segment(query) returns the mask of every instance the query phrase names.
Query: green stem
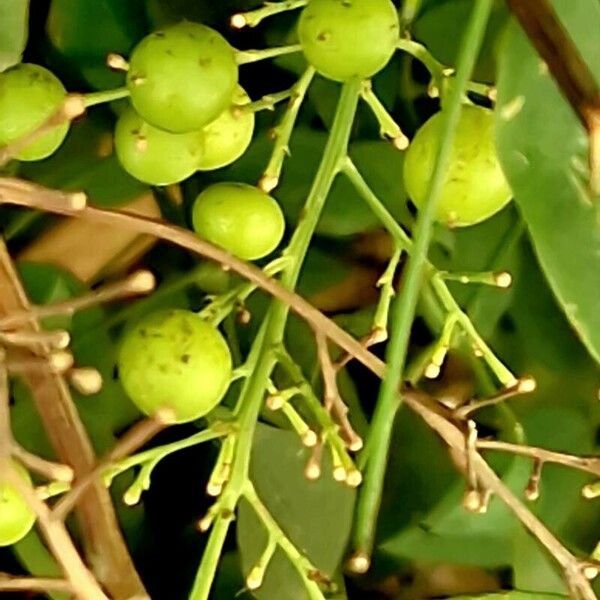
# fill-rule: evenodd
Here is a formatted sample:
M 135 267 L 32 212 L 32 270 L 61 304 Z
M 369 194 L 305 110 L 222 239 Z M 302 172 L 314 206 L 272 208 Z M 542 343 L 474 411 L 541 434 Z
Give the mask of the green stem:
M 362 558 L 361 563 L 366 566 L 373 549 L 376 522 L 382 495 L 386 465 L 393 429 L 394 418 L 399 405 L 398 391 L 404 371 L 410 332 L 422 283 L 428 263 L 427 254 L 432 236 L 434 216 L 444 183 L 456 129 L 461 112 L 463 94 L 483 39 L 486 25 L 492 6 L 492 0 L 478 0 L 475 4 L 467 26 L 459 57 L 455 84 L 452 88 L 448 99 L 441 131 L 441 142 L 437 154 L 436 163 L 425 201 L 418 216 L 414 233 L 412 252 L 407 263 L 401 292 L 392 307 L 392 333 L 386 354 L 387 369 L 381 388 L 368 438 L 372 441 L 363 487 L 359 496 L 353 542 L 357 557 Z
M 423 0 L 404 0 L 402 7 L 400 19 L 403 32 L 408 30 L 410 26 L 417 16 L 419 12 L 423 2 Z
M 231 20 L 232 26 L 239 28 L 246 26 L 251 27 L 255 27 L 265 19 L 280 13 L 293 10 L 305 6 L 309 0 L 281 0 L 278 2 L 265 2 L 264 6 L 255 10 L 237 14 L 233 16 Z
M 271 304 L 248 360 L 253 364 L 252 374 L 246 381 L 240 397 L 238 417 L 239 435 L 230 479 L 218 502 L 220 514 L 232 514 L 248 480 L 250 458 L 256 425 L 268 381 L 277 359 L 276 350 L 282 343 L 290 307 L 274 299 Z M 281 276 L 281 284 L 290 290 L 295 288 L 307 250 L 333 182 L 339 172 L 346 153 L 360 91 L 360 80 L 352 80 L 343 86 L 332 128 L 320 165 L 306 202 L 302 217 L 285 252 L 288 262 Z M 214 527 L 219 527 L 219 534 L 212 533 L 188 600 L 207 600 L 224 540 L 223 527 L 218 516 Z
M 239 65 L 242 65 L 256 62 L 284 55 L 300 52 L 301 48 L 300 44 L 294 44 L 292 45 L 254 50 L 246 50 L 242 51 L 238 50 L 236 53 L 236 60 Z
M 122 87 L 120 88 L 90 93 L 83 95 L 84 101 L 86 108 L 97 105 L 110 102 L 128 97 L 130 94 L 127 87 Z

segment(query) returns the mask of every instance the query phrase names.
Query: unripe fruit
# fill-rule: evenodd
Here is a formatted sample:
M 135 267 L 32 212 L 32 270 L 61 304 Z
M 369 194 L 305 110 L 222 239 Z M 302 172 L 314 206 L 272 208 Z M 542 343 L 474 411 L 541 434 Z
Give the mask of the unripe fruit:
M 153 313 L 143 318 L 125 334 L 118 355 L 119 376 L 125 390 L 136 406 L 145 414 L 152 415 L 163 409 L 173 409 L 177 422 L 186 422 L 194 420 L 210 412 L 222 399 L 230 384 L 232 371 L 232 361 L 229 349 L 224 339 L 217 329 L 203 320 L 195 313 L 185 310 L 166 310 Z
M 27 535 L 35 523 L 36 518 L 34 513 L 17 489 L 11 483 L 0 481 L 0 547 L 11 545 L 19 541 Z M 31 486 L 31 479 L 27 471 L 19 464 L 12 462 L 10 464 L 14 473 L 21 477 L 25 485 Z
M 167 185 L 179 182 L 189 177 L 196 171 L 204 149 L 204 137 L 201 131 L 176 134 L 154 127 L 142 119 L 130 106 L 120 116 L 115 129 L 115 150 L 120 163 L 127 172 L 138 180 L 154 185 Z
M 250 99 L 241 86 L 237 86 L 233 99 L 233 104 L 213 121 L 204 127 L 205 147 L 198 166 L 198 170 L 214 170 L 230 164 L 239 158 L 246 150 L 251 142 L 254 129 L 255 117 L 254 112 L 240 110 L 239 107 L 249 103 Z
M 280 243 L 284 233 L 285 221 L 281 209 L 275 199 L 260 189 L 243 183 L 217 183 L 206 188 L 197 198 L 193 207 L 193 228 L 199 236 L 227 250 L 233 254 L 246 260 L 255 260 L 270 254 Z
M 206 26 L 190 22 L 181 22 L 145 37 L 136 47 L 131 55 L 127 83 L 135 109 L 146 121 L 157 127 L 173 132 L 184 132 L 198 130 L 218 117 L 231 103 L 238 76 L 238 69 L 233 48 L 228 43 L 218 32 Z
M 58 110 L 66 96 L 66 91 L 61 82 L 47 69 L 35 64 L 23 63 L 0 73 L 0 146 L 6 145 L 19 139 L 36 129 Z M 32 142 L 17 155 L 18 160 L 29 161 L 42 159 L 51 155 L 60 145 L 68 132 L 69 124 L 65 123 L 57 126 Z
M 456 227 L 473 225 L 487 219 L 500 210 L 511 200 L 512 193 L 499 163 L 494 142 L 494 116 L 491 110 L 475 106 L 463 106 L 451 153 L 450 164 L 437 209 L 436 218 L 442 223 Z M 442 113 L 437 113 L 422 126 L 415 136 L 405 156 L 404 167 L 404 183 L 409 196 L 418 208 L 423 204 L 433 172 L 440 141 L 440 134 L 442 123 Z
M 337 81 L 345 81 L 353 77 L 370 78 L 386 66 L 395 50 L 399 37 L 399 22 L 397 10 L 390 0 L 311 0 L 300 16 L 298 28 L 299 40 L 306 58 L 322 75 Z

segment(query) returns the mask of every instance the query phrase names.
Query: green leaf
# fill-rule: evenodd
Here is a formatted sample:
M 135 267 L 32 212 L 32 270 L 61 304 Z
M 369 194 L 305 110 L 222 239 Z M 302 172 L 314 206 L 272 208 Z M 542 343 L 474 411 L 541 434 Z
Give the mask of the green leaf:
M 303 447 L 294 433 L 279 430 L 260 424 L 257 429 L 252 452 L 251 477 L 259 496 L 282 529 L 297 548 L 307 555 L 316 567 L 328 575 L 333 577 L 341 561 L 351 527 L 355 491 L 333 480 L 330 456 L 324 452 L 323 461 L 323 474 L 319 480 L 310 483 L 304 476 L 303 471 L 311 452 Z M 282 551 L 278 550 L 268 568 L 263 585 L 253 595 L 260 600 L 304 600 L 307 596 L 299 576 Z M 239 507 L 237 533 L 243 571 L 246 575 L 256 563 L 266 545 L 266 532 L 249 504 L 244 500 Z
M 0 72 L 1 72 L 21 62 L 22 55 L 27 42 L 28 32 L 29 0 L 3 0 L 0 3 Z
M 587 193 L 586 165 L 588 150 L 585 132 L 521 30 L 513 23 L 508 32 L 502 48 L 498 86 L 497 135 L 500 158 L 530 233 L 537 256 L 553 291 L 571 324 L 594 358 L 600 362 L 600 312 L 598 308 L 598 292 L 600 288 L 600 203 Z M 600 77 L 600 55 L 598 51 L 597 34 L 600 24 L 600 4 L 579 0 L 557 0 L 554 4 L 561 19 L 596 77 Z
M 60 67 L 83 79 L 96 89 L 103 89 L 123 85 L 124 75 L 110 70 L 106 65 L 106 55 L 112 52 L 127 55 L 136 43 L 146 32 L 143 0 L 58 0 L 53 0 L 48 14 L 47 29 L 48 36 L 56 54 L 54 58 Z

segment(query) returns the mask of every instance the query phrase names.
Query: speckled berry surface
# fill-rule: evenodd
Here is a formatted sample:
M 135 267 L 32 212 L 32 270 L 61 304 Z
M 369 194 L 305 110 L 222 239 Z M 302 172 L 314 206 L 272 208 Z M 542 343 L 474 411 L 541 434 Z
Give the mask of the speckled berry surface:
M 0 546 L 8 546 L 17 542 L 27 535 L 33 526 L 36 519 L 35 515 L 23 497 L 13 485 L 7 482 L 0 482 Z M 31 486 L 31 479 L 28 473 L 23 467 L 16 463 L 12 463 L 12 467 L 15 473 L 22 478 L 23 482 L 27 485 Z
M 232 372 L 232 362 L 229 349 L 221 333 L 190 310 L 168 310 L 149 314 L 126 332 L 120 346 L 118 358 L 119 377 L 129 397 L 143 413 L 151 415 L 161 408 L 168 408 L 174 411 L 178 422 L 187 422 L 207 414 L 220 402 L 229 386 Z

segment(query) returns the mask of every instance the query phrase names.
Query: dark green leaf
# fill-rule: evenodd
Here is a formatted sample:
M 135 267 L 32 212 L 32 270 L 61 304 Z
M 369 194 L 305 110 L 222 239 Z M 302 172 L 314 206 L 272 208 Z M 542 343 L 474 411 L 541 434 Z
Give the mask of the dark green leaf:
M 355 491 L 333 480 L 331 460 L 327 452 L 323 455 L 323 475 L 315 482 L 309 482 L 302 474 L 311 452 L 303 447 L 296 434 L 260 425 L 256 433 L 252 454 L 251 477 L 259 496 L 291 541 L 308 556 L 316 567 L 332 578 L 340 563 L 350 531 Z M 307 597 L 298 575 L 285 555 L 279 549 L 267 571 L 263 586 L 253 594 L 260 600 L 302 600 Z M 265 547 L 266 533 L 250 505 L 245 501 L 240 504 L 237 530 L 238 542 L 244 574 L 248 572 L 255 564 Z
M 82 78 L 94 88 L 103 89 L 123 85 L 124 79 L 123 74 L 112 71 L 106 66 L 106 55 L 112 52 L 127 55 L 136 43 L 146 32 L 146 26 L 143 0 L 58 0 L 53 0 L 49 12 L 46 31 L 56 53 L 56 60 L 59 66 Z
M 598 308 L 598 292 L 600 288 L 600 203 L 586 192 L 587 141 L 585 132 L 521 30 L 513 23 L 502 46 L 498 87 L 498 145 L 502 163 L 530 232 L 538 258 L 549 282 L 571 324 L 596 360 L 600 361 L 600 312 Z M 563 22 L 596 76 L 600 77 L 600 54 L 596 36 L 600 26 L 600 4 L 583 0 L 556 0 L 555 6 Z

